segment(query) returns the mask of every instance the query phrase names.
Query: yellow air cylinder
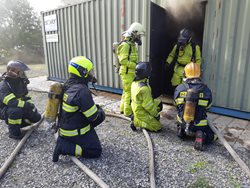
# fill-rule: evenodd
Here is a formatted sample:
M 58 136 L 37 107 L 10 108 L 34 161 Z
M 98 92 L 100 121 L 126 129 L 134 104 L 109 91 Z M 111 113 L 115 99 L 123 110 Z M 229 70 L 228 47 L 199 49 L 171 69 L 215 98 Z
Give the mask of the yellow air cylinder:
M 61 98 L 62 90 L 62 84 L 58 83 L 55 83 L 51 84 L 48 96 L 48 99 L 45 110 L 45 120 L 51 123 L 56 121 L 56 120 L 58 113 Z
M 187 91 L 187 95 L 185 101 L 184 111 L 183 118 L 185 122 L 189 124 L 190 123 L 195 120 L 195 115 L 196 107 L 198 99 L 198 93 L 197 91 L 192 89 L 188 89 Z

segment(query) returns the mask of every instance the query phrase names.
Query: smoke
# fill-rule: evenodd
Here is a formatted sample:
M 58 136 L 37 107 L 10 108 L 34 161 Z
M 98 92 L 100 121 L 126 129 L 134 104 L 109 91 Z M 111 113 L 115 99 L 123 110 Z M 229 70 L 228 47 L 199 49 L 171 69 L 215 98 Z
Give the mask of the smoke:
M 199 0 L 166 0 L 165 4 L 165 8 L 170 12 L 177 22 L 185 22 L 189 20 L 193 20 L 198 19 L 202 16 L 202 11 L 201 4 Z

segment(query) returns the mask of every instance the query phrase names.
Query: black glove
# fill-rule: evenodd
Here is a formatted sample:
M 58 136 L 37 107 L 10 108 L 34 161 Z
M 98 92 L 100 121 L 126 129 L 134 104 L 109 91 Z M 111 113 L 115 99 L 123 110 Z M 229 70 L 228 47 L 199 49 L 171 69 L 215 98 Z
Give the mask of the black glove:
M 105 113 L 102 108 L 98 105 L 96 105 L 98 109 L 98 115 L 96 119 L 92 122 L 91 123 L 92 126 L 95 127 L 100 124 L 104 121 L 106 116 Z
M 159 114 L 154 118 L 159 121 L 160 119 L 160 114 Z
M 32 110 L 36 107 L 35 106 L 34 104 L 29 102 L 25 102 L 24 107 L 24 109 L 28 110 Z
M 162 111 L 163 107 L 163 103 L 161 101 L 157 107 L 158 112 Z

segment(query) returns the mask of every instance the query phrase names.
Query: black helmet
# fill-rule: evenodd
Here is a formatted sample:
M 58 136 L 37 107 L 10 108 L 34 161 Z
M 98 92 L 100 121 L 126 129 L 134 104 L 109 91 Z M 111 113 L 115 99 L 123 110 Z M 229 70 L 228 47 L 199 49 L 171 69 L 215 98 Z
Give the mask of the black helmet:
M 17 60 L 12 60 L 7 63 L 7 77 L 17 78 L 18 77 L 22 78 L 26 78 L 26 76 L 24 72 L 28 70 L 30 70 L 28 66 L 21 61 Z
M 140 80 L 146 78 L 148 78 L 150 75 L 152 69 L 150 63 L 148 62 L 139 62 L 136 66 L 135 72 L 136 76 L 135 75 L 135 80 Z
M 182 46 L 182 45 L 186 45 L 189 41 L 190 43 L 191 37 L 190 33 L 188 29 L 185 28 L 181 30 L 180 33 L 179 37 L 178 38 L 178 44 Z

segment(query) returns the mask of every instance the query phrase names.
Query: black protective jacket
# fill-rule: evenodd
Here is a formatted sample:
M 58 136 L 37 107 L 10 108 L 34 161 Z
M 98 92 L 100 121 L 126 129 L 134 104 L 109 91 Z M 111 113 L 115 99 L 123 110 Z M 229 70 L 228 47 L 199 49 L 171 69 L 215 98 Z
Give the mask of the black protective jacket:
M 17 78 L 13 78 L 5 77 L 0 83 L 0 107 L 1 109 L 5 107 L 5 106 L 12 107 L 18 107 L 22 108 L 25 107 L 26 102 L 31 98 L 27 96 L 28 92 L 27 85 L 29 83 L 28 79 Z
M 92 128 L 100 124 L 105 118 L 105 114 L 103 110 L 99 106 L 94 103 L 91 93 L 87 85 L 87 80 L 84 78 L 80 78 L 75 76 L 71 76 L 69 80 L 64 84 L 64 91 L 62 104 L 61 111 L 59 119 L 59 123 L 60 129 L 66 130 L 73 130 L 77 129 L 79 132 L 83 128 L 90 125 Z M 65 136 L 70 136 L 69 134 Z
M 198 79 L 188 79 L 184 82 L 186 83 L 180 84 L 175 90 L 174 95 L 175 105 L 176 103 L 178 113 L 177 118 L 179 122 L 180 123 L 184 123 L 183 120 L 183 116 L 185 103 L 185 99 L 187 94 L 187 90 L 192 88 L 193 89 L 197 90 L 199 94 L 199 98 L 198 99 L 195 113 L 195 117 L 194 124 L 197 126 L 207 126 L 208 124 L 206 118 L 207 120 L 206 110 L 211 107 L 212 101 L 212 94 L 210 89 Z

